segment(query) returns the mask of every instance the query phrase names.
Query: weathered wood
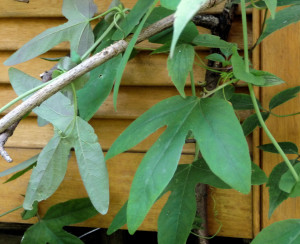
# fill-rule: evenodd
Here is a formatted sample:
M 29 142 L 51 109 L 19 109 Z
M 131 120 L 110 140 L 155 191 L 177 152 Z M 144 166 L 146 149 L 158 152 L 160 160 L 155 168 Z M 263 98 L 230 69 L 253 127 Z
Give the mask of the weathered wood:
M 300 63 L 300 23 L 297 23 L 274 33 L 262 42 L 261 51 L 262 56 L 261 61 L 262 69 L 268 71 L 277 75 L 287 82 L 281 85 L 262 90 L 262 106 L 267 107 L 271 97 L 279 92 L 290 87 L 294 87 L 299 85 L 300 75 L 299 71 Z M 281 142 L 288 141 L 295 143 L 298 147 L 300 144 L 300 139 L 299 135 L 300 127 L 300 122 L 299 115 L 290 117 L 278 118 L 271 116 L 267 121 L 267 125 L 275 137 L 277 141 Z M 268 199 L 268 188 L 264 187 L 262 199 L 263 204 L 262 213 L 262 229 L 274 222 L 285 219 L 292 218 L 300 218 L 300 198 L 290 198 L 278 207 L 275 211 L 271 219 L 268 219 L 268 212 L 269 208 Z M 282 115 L 299 112 L 300 96 L 274 109 L 274 113 Z M 267 153 L 263 153 L 262 156 L 263 164 L 263 168 L 268 175 L 276 165 L 284 160 L 277 154 Z M 269 143 L 270 142 L 265 133 L 262 133 L 262 144 Z
M 0 7 L 0 17 L 58 17 L 62 16 L 61 10 L 62 6 L 62 0 L 50 0 L 52 1 L 44 0 L 30 0 L 30 4 L 24 4 L 20 3 L 10 0 L 1 0 Z M 95 0 L 95 2 L 98 7 L 98 12 L 103 12 L 107 10 L 111 0 Z M 225 3 L 222 3 L 212 8 L 205 12 L 208 13 L 215 14 L 221 12 Z M 138 0 L 125 0 L 121 2 L 128 8 L 132 8 L 137 1 Z
M 252 234 L 251 223 L 252 223 L 251 208 L 251 194 L 247 195 L 243 195 L 233 190 L 228 190 L 210 189 L 211 194 L 208 197 L 208 223 L 211 236 L 218 229 L 220 221 L 223 226 L 220 235 L 247 238 L 251 238 Z M 107 162 L 110 179 L 110 208 L 108 214 L 104 216 L 100 215 L 77 225 L 81 226 L 98 227 L 107 228 L 115 215 L 127 199 L 132 179 L 137 167 L 143 156 L 141 153 L 125 153 L 115 157 Z M 39 214 L 43 216 L 48 208 L 53 204 L 74 198 L 85 197 L 86 193 L 79 175 L 79 173 L 73 156 L 70 161 L 67 173 L 63 182 L 54 195 L 40 204 Z M 30 174 L 26 173 L 23 177 L 17 180 L 1 186 L 0 212 L 4 212 L 12 208 L 20 205 L 24 198 L 20 195 L 25 193 L 28 179 Z M 157 230 L 157 219 L 162 205 L 166 200 L 168 196 L 164 196 L 162 200 L 158 201 L 151 210 L 146 219 L 140 228 L 142 230 Z M 0 170 L 2 171 L 22 161 L 39 152 L 39 150 L 12 149 L 8 150 L 11 155 L 15 154 L 17 158 L 15 163 L 11 164 L 3 163 L 0 164 Z M 7 222 L 31 223 L 34 221 L 22 221 L 20 215 L 21 210 L 12 213 L 3 217 L 0 221 Z M 183 155 L 180 163 L 190 163 L 193 159 L 193 155 Z M 1 182 L 5 181 L 8 177 L 2 177 Z M 215 211 L 219 212 L 215 220 Z
M 135 58 L 130 60 L 126 66 L 126 68 L 122 78 L 122 85 L 131 86 L 174 86 L 168 74 L 167 65 L 166 67 L 168 54 L 163 54 L 149 55 L 149 52 L 140 52 Z M 39 75 L 45 71 L 50 69 L 55 63 L 47 61 L 40 59 L 33 59 L 29 61 L 19 64 L 13 67 L 21 70 L 34 77 L 40 79 Z M 0 52 L 0 83 L 9 83 L 9 79 L 8 72 L 9 67 L 2 64 L 13 52 Z M 205 69 L 195 65 L 194 68 L 194 75 L 196 81 L 204 81 L 204 77 Z M 54 58 L 65 56 L 68 53 L 55 51 L 53 52 L 49 52 L 41 56 L 43 57 Z M 205 57 L 209 54 L 206 52 L 198 52 L 203 61 L 205 61 Z M 187 85 L 190 85 L 190 80 L 188 77 L 187 81 Z
M 117 112 L 114 109 L 112 97 L 112 93 L 96 113 L 94 118 L 127 119 L 134 119 L 138 117 L 160 101 L 169 97 L 178 95 L 178 92 L 175 87 L 120 87 L 118 98 Z M 0 85 L 0 105 L 1 107 L 17 96 L 9 84 Z M 249 110 L 242 110 L 237 112 L 238 118 L 242 121 L 249 116 L 252 112 Z M 191 92 L 190 88 L 186 88 L 186 94 L 191 96 Z M 5 113 L 13 109 L 13 107 L 4 112 Z M 155 74 L 153 74 L 153 79 L 156 79 Z
M 37 35 L 49 28 L 63 24 L 66 20 L 62 18 L 44 18 L 40 19 L 34 18 L 27 18 L 24 20 L 23 18 L 17 19 L 9 18 L 0 19 L 0 36 L 2 37 L 0 40 L 0 50 L 16 50 L 18 49 Z M 232 28 L 230 32 L 228 41 L 237 43 L 240 48 L 243 49 L 242 36 L 242 27 L 241 22 L 239 17 L 233 23 Z M 54 47 L 54 50 L 68 50 L 69 44 L 65 42 Z M 145 48 L 155 48 L 158 46 L 146 42 L 138 46 Z M 210 33 L 207 29 L 199 27 L 200 33 Z M 251 41 L 252 34 L 250 30 L 249 35 Z M 248 22 L 249 26 L 251 31 L 251 22 Z M 208 49 L 206 48 L 199 48 L 202 49 Z

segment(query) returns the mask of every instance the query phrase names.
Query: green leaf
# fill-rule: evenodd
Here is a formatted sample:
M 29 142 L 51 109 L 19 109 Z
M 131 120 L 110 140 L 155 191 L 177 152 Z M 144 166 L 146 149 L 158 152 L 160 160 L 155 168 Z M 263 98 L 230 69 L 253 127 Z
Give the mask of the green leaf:
M 287 219 L 289 220 L 278 221 L 267 227 L 262 230 L 251 243 L 252 244 L 267 244 L 265 243 L 272 244 L 295 244 L 300 243 L 300 220 L 296 219 Z
M 24 62 L 40 55 L 46 52 L 58 44 L 64 41 L 69 41 L 71 45 L 71 50 L 76 51 L 79 55 L 83 55 L 94 42 L 94 38 L 92 30 L 90 25 L 89 20 L 97 11 L 97 7 L 93 2 L 93 0 L 82 1 L 64 0 L 63 3 L 63 12 L 64 16 L 68 19 L 68 22 L 62 25 L 48 29 L 31 40 L 22 47 L 17 51 L 8 59 L 3 63 L 6 65 L 13 65 Z
M 269 187 L 269 215 L 268 213 L 269 218 L 270 218 L 274 211 L 282 202 L 288 198 L 289 194 L 283 191 L 279 188 L 279 182 L 281 177 L 288 169 L 285 163 L 284 162 L 275 166 L 270 175 L 267 183 L 267 187 Z
M 177 7 L 180 1 L 181 0 L 170 0 L 172 1 L 168 0 L 162 0 L 160 1 L 162 6 L 162 7 L 173 10 L 176 10 Z
M 209 182 L 214 184 L 215 180 L 227 188 L 229 187 L 212 173 L 209 169 L 204 160 L 199 160 L 191 164 L 179 165 L 174 176 L 165 191 L 171 191 L 171 193 L 159 216 L 158 223 L 158 243 L 186 243 L 188 237 L 192 228 L 196 211 L 195 185 L 200 182 L 206 181 L 207 178 Z M 200 168 L 204 166 L 208 170 L 209 176 L 206 175 L 206 170 Z
M 35 201 L 32 206 L 34 208 L 31 210 L 24 210 L 21 215 L 23 220 L 27 220 L 31 218 L 35 217 L 38 211 L 38 201 Z
M 223 40 L 218 36 L 213 35 L 209 34 L 200 34 L 194 38 L 193 42 L 196 46 L 200 46 L 214 48 L 218 48 L 226 50 L 232 50 L 232 48 L 238 46 L 234 43 L 230 43 Z
M 34 168 L 36 166 L 36 162 L 26 168 L 18 172 L 13 175 L 7 180 L 2 184 L 4 184 L 12 181 L 20 177 L 26 173 L 27 172 Z
M 257 86 L 263 86 L 261 87 L 278 85 L 284 83 L 281 79 L 270 73 L 264 71 L 254 70 L 249 71 L 251 72 L 246 72 L 245 67 L 245 63 L 243 59 L 238 53 L 237 48 L 233 48 L 233 54 L 231 58 L 233 69 L 234 76 L 238 79 Z
M 300 91 L 300 86 L 295 86 L 297 87 L 289 88 L 278 93 L 274 96 L 272 98 L 270 101 L 269 105 L 269 109 L 271 110 L 280 105 L 296 97 L 297 95 Z
M 54 136 L 47 144 L 39 155 L 37 160 L 37 164 L 32 173 L 29 182 L 23 206 L 24 210 L 32 210 L 32 204 L 36 201 L 41 201 L 46 199 L 52 195 L 56 190 L 62 181 L 65 175 L 67 168 L 68 157 L 71 147 L 70 143 L 66 139 L 62 139 L 56 132 Z
M 127 214 L 127 206 L 128 202 L 126 202 L 122 207 L 114 218 L 112 222 L 107 231 L 107 234 L 110 235 L 119 229 L 127 223 L 126 212 Z
M 177 42 L 181 33 L 187 24 L 197 12 L 206 2 L 205 0 L 181 0 L 177 7 L 175 14 L 174 29 L 170 54 L 172 58 L 173 56 Z
M 39 155 L 38 153 L 37 155 L 36 155 L 29 159 L 15 166 L 4 171 L 0 172 L 0 177 L 3 177 L 10 174 L 14 173 L 18 171 L 21 171 L 27 168 L 28 167 L 29 167 L 35 163 L 36 163 L 37 159 Z
M 206 59 L 218 62 L 222 62 L 226 61 L 225 59 L 221 54 L 217 53 L 213 53 L 205 57 Z
M 123 56 L 119 55 L 113 58 L 91 71 L 89 80 L 83 89 L 79 90 L 77 94 L 78 96 L 78 106 L 80 117 L 87 121 L 90 120 L 111 92 L 118 68 Z M 104 47 L 101 45 L 97 50 L 97 51 Z
M 80 173 L 85 187 L 93 205 L 101 214 L 106 214 L 108 209 L 109 199 L 109 189 L 108 174 L 102 150 L 98 142 L 98 138 L 93 129 L 88 123 L 79 117 L 77 117 L 73 132 L 72 134 L 75 151 Z
M 88 198 L 84 198 L 80 199 L 76 199 L 54 205 L 47 212 L 43 219 L 34 225 L 29 228 L 25 233 L 21 244 L 30 244 L 35 243 L 44 244 L 48 243 L 63 244 L 84 244 L 81 240 L 67 232 L 62 229 L 63 226 L 69 225 L 84 221 L 98 214 Z
M 222 89 L 217 91 L 216 93 L 215 91 L 214 97 L 216 97 L 227 100 L 230 100 L 233 95 L 234 95 L 235 87 L 233 86 L 227 86 Z
M 274 19 L 271 18 L 267 19 L 265 28 L 258 40 L 258 44 L 265 38 L 274 32 L 287 26 L 300 20 L 300 5 L 292 5 L 292 6 L 285 8 L 284 9 L 277 12 L 276 13 L 276 18 Z
M 260 126 L 260 123 L 256 114 L 251 114 L 242 124 L 242 128 L 244 132 L 244 135 L 247 136 L 251 133 L 252 133 L 254 129 L 258 126 Z M 268 119 L 269 115 L 270 115 L 269 112 L 261 112 L 262 118 L 263 116 L 264 121 Z
M 159 0 L 155 0 L 154 3 L 149 8 L 147 12 L 140 23 L 139 23 L 138 27 L 135 31 L 135 32 L 128 45 L 121 61 L 120 62 L 117 72 L 114 87 L 113 97 L 113 101 L 115 109 L 117 108 L 117 98 L 121 81 L 122 76 L 126 65 L 131 55 L 133 49 L 140 33 L 141 32 L 145 22 L 151 13 L 155 6 L 158 1 Z M 139 6 L 139 3 L 142 2 L 141 0 L 135 5 L 134 10 L 137 5 Z M 153 3 L 153 0 L 151 0 L 146 3 L 150 2 Z M 129 13 L 132 13 L 133 9 L 132 11 Z
M 233 108 L 236 110 L 243 110 L 254 109 L 254 108 L 250 95 L 246 94 L 238 93 L 236 93 L 232 95 L 232 96 L 229 100 L 232 104 Z M 262 107 L 259 101 L 257 100 L 259 108 L 263 108 Z
M 180 157 L 180 153 L 185 142 L 186 135 L 191 131 L 199 144 L 204 158 L 212 171 L 226 183 L 237 190 L 244 192 L 248 192 L 250 188 L 251 169 L 249 152 L 247 143 L 243 135 L 241 128 L 232 108 L 226 101 L 216 98 L 200 99 L 193 97 L 188 97 L 184 99 L 179 96 L 175 96 L 160 102 L 145 113 L 129 126 L 121 135 L 111 147 L 106 156 L 107 159 L 127 150 L 140 142 L 159 128 L 168 125 L 165 131 L 149 150 L 142 161 L 133 181 L 128 203 L 127 218 L 129 231 L 132 233 L 136 230 L 153 204 L 171 179 L 175 171 Z M 230 156 L 224 158 L 225 154 Z
M 275 17 L 277 5 L 277 0 L 264 0 L 266 5 L 267 5 L 268 8 L 271 14 L 272 19 L 276 18 Z
M 252 169 L 251 184 L 254 185 L 261 185 L 267 182 L 268 180 L 268 179 L 265 173 L 259 166 L 252 162 Z
M 130 12 L 126 17 L 127 18 L 123 19 L 119 26 L 120 26 L 120 29 L 116 30 L 112 37 L 112 40 L 119 40 L 125 38 L 134 28 L 136 26 L 140 23 L 140 21 L 147 11 L 152 7 L 155 0 L 146 0 L 148 1 L 143 0 L 139 0 L 134 6 Z
M 58 92 L 45 101 L 39 106 L 33 110 L 37 114 L 44 119 L 50 122 L 58 129 L 62 131 L 66 131 L 74 117 L 74 109 L 69 99 L 59 92 Z M 26 74 L 21 71 L 14 68 L 10 68 L 9 73 L 10 81 L 16 93 L 20 95 L 33 88 L 42 84 L 42 82 Z
M 144 27 L 147 27 L 156 22 L 174 13 L 174 11 L 170 10 L 160 6 L 156 7 L 155 7 L 148 18 L 147 19 L 144 25 Z
M 289 142 L 280 142 L 278 143 L 285 154 L 294 154 L 298 155 L 298 148 L 295 143 Z M 272 143 L 268 144 L 265 144 L 257 147 L 260 149 L 267 152 L 275 153 L 279 153 L 278 151 Z
M 169 73 L 174 84 L 177 89 L 182 97 L 185 97 L 184 87 L 185 87 L 186 80 L 189 74 L 189 73 L 193 68 L 195 53 L 193 46 L 192 46 L 188 44 L 181 44 L 176 46 L 174 53 L 174 55 L 172 59 L 168 58 L 167 65 Z
M 291 193 L 292 190 L 296 183 L 297 183 L 291 172 L 292 171 L 286 171 L 281 177 L 279 182 L 279 186 L 280 190 L 285 191 L 283 192 Z M 300 164 L 296 164 L 295 166 L 294 164 L 294 168 L 298 175 L 300 174 Z

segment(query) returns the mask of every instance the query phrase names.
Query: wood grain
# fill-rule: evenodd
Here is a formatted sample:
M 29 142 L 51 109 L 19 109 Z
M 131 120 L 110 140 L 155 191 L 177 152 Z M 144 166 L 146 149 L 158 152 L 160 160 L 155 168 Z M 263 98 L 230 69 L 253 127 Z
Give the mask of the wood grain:
M 0 18 L 0 36 L 2 37 L 0 40 L 0 50 L 17 50 L 34 37 L 49 28 L 57 26 L 63 24 L 66 20 L 62 18 L 28 18 L 24 19 L 20 18 L 12 19 L 14 18 Z M 240 18 L 238 17 L 233 23 L 232 27 L 230 32 L 228 41 L 232 42 L 237 43 L 240 48 L 243 49 L 242 34 L 242 27 Z M 69 44 L 65 42 L 60 44 L 53 48 L 55 50 L 69 50 Z M 140 47 L 149 48 L 155 48 L 158 46 L 146 42 L 140 45 Z M 199 31 L 201 33 L 210 33 L 207 29 L 198 27 Z M 249 40 L 251 40 L 252 33 L 250 30 L 249 34 Z M 250 28 L 248 29 L 251 30 L 251 22 L 247 22 Z M 208 49 L 206 48 L 199 48 L 202 49 Z
M 211 236 L 219 227 L 219 223 L 222 223 L 222 229 L 220 234 L 224 236 L 231 236 L 245 238 L 251 238 L 252 234 L 251 223 L 252 223 L 251 208 L 251 194 L 247 195 L 243 195 L 233 190 L 227 190 L 211 189 L 208 198 L 208 219 Z M 110 179 L 110 191 L 111 195 L 110 200 L 110 208 L 108 214 L 104 216 L 99 215 L 78 225 L 81 226 L 98 227 L 107 228 L 115 215 L 127 199 L 132 179 L 138 165 L 143 156 L 141 153 L 124 153 L 108 161 L 107 163 Z M 74 157 L 70 160 L 67 173 L 63 182 L 54 195 L 47 200 L 40 203 L 39 209 L 39 213 L 42 217 L 48 208 L 53 204 L 75 198 L 85 197 L 86 193 L 81 180 Z M 4 212 L 12 208 L 21 205 L 24 198 L 20 195 L 25 193 L 28 179 L 30 174 L 26 173 L 22 178 L 2 186 L 0 202 L 0 212 Z M 154 205 L 140 229 L 143 230 L 155 231 L 157 228 L 157 217 L 163 204 L 166 200 L 166 195 L 161 200 Z M 10 149 L 9 153 L 17 155 L 16 162 L 12 164 L 0 163 L 0 170 L 2 171 L 34 155 L 40 151 L 36 150 Z M 21 220 L 20 211 L 16 211 L 2 218 L 1 221 L 22 223 L 27 222 L 32 222 L 37 220 L 25 221 Z M 183 155 L 180 163 L 189 163 L 193 160 L 193 156 Z M 1 182 L 5 181 L 8 177 L 2 177 Z M 215 211 L 218 211 L 217 220 L 215 218 Z M 216 204 L 214 209 L 214 203 Z
M 149 52 L 140 52 L 135 58 L 130 60 L 126 66 L 125 70 L 123 75 L 121 84 L 128 86 L 174 86 L 168 74 L 167 66 L 167 62 L 168 54 L 162 54 L 150 55 Z M 36 58 L 20 64 L 13 66 L 18 69 L 40 80 L 40 74 L 49 69 L 53 67 L 54 62 L 45 61 L 45 60 Z M 4 65 L 3 62 L 13 53 L 12 52 L 0 52 L 0 83 L 9 83 L 9 79 L 8 72 L 9 67 Z M 205 69 L 197 65 L 194 65 L 194 77 L 196 81 L 204 81 L 205 77 Z M 62 57 L 68 54 L 64 51 L 60 52 L 56 51 L 52 51 L 42 55 L 42 57 L 53 58 Z M 210 53 L 206 52 L 198 52 L 199 55 L 205 63 L 205 57 Z M 187 80 L 187 85 L 190 86 L 190 81 L 189 76 Z M 155 70 L 155 75 L 153 71 L 153 70 Z
M 263 107 L 268 107 L 268 104 L 272 96 L 285 89 L 299 85 L 300 75 L 299 71 L 300 63 L 300 23 L 296 24 L 293 24 L 288 27 L 273 34 L 264 40 L 262 44 L 262 57 L 261 62 L 263 70 L 268 71 L 277 75 L 287 82 L 283 85 L 277 86 L 262 90 Z M 273 116 L 267 120 L 267 125 L 275 137 L 277 141 L 281 142 L 286 141 L 294 142 L 299 148 L 300 144 L 299 130 L 300 132 L 300 121 L 299 116 L 295 116 L 282 118 L 277 118 Z M 269 207 L 268 198 L 268 188 L 264 187 L 263 190 L 263 199 L 262 226 L 263 228 L 277 221 L 290 218 L 300 218 L 300 198 L 295 198 L 289 199 L 279 206 L 270 219 L 268 219 L 268 211 Z M 273 112 L 282 115 L 292 113 L 299 112 L 300 97 L 298 94 L 298 97 L 276 108 Z M 278 163 L 284 161 L 278 154 L 264 153 L 262 154 L 263 164 L 263 168 L 268 175 Z M 262 135 L 262 144 L 271 143 L 264 132 Z
M 113 102 L 111 94 L 96 113 L 94 118 L 119 119 L 135 119 L 145 112 L 153 106 L 162 100 L 170 97 L 178 95 L 178 93 L 175 87 L 128 87 L 124 86 L 119 89 L 117 111 L 114 110 Z M 9 84 L 2 84 L 0 87 L 0 106 L 2 107 L 17 96 Z M 253 112 L 250 110 L 242 110 L 237 112 L 238 118 L 242 121 L 249 116 Z M 186 88 L 186 95 L 191 95 L 191 91 L 190 88 Z M 5 111 L 4 113 L 11 110 L 14 106 Z
M 30 0 L 30 4 L 26 4 L 10 0 L 1 0 L 0 5 L 0 18 L 3 17 L 58 17 L 62 16 L 61 10 L 62 6 L 62 0 Z M 107 10 L 112 0 L 96 0 L 94 1 L 98 8 L 98 12 L 103 12 Z M 220 13 L 223 9 L 225 1 L 224 2 L 204 12 L 213 14 Z M 137 1 L 138 0 L 123 0 L 122 3 L 128 8 L 132 8 Z

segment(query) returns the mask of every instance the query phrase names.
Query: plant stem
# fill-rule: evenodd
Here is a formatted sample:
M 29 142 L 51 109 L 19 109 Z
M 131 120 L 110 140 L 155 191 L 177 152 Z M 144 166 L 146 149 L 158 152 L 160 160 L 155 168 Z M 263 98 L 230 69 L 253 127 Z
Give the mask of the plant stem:
M 269 138 L 284 160 L 286 164 L 293 176 L 297 183 L 299 181 L 299 177 L 293 166 L 279 145 L 276 140 L 273 136 L 271 132 L 270 132 L 263 119 L 257 102 L 252 84 L 248 83 L 249 90 L 252 102 L 259 121 L 262 127 Z M 246 11 L 245 4 L 245 0 L 241 0 L 241 7 L 242 19 L 243 29 L 244 47 L 245 67 L 246 72 L 249 72 L 248 48 L 247 27 Z
M 264 17 L 263 22 L 261 29 L 261 31 L 260 35 L 261 35 L 265 27 L 267 17 L 268 9 L 265 9 Z M 258 44 L 258 42 L 259 38 L 258 38 L 255 43 L 251 48 L 251 52 L 255 49 Z
M 300 114 L 300 112 L 290 114 L 284 115 L 279 115 L 272 112 L 269 113 L 272 115 L 278 117 L 285 117 L 294 116 Z
M 87 58 L 90 54 L 100 43 L 114 27 L 115 25 L 115 24 L 113 21 L 109 26 L 103 33 L 95 43 L 85 52 L 81 58 L 83 60 Z M 121 15 L 120 14 L 116 17 L 116 21 L 118 21 L 120 19 Z
M 20 206 L 19 206 L 4 213 L 0 215 L 0 217 L 2 217 L 15 211 L 23 207 L 22 206 L 21 204 Z
M 193 71 L 190 71 L 190 79 L 191 83 L 192 95 L 195 96 L 196 96 L 196 91 L 195 87 L 194 76 Z
M 208 97 L 218 91 L 231 84 L 239 80 L 235 79 L 232 79 L 234 80 L 230 80 L 230 81 L 219 86 L 215 89 L 209 92 L 202 96 L 202 98 L 204 98 Z

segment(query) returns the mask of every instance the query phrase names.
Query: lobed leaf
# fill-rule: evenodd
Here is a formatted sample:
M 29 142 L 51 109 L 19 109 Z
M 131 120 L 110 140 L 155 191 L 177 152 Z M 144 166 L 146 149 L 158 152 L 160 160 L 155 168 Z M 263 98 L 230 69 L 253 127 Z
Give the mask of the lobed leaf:
M 269 105 L 269 109 L 271 110 L 280 105 L 296 97 L 297 95 L 300 91 L 300 86 L 295 86 L 297 87 L 289 88 L 278 93 L 274 96 L 272 98 L 270 101 Z
M 93 205 L 101 214 L 106 214 L 108 209 L 109 199 L 109 189 L 108 174 L 102 150 L 98 142 L 98 138 L 93 129 L 88 123 L 79 117 L 77 117 L 73 132 L 72 133 L 73 140 L 73 144 L 81 177 L 83 181 L 85 187 Z
M 6 65 L 13 65 L 27 61 L 44 53 L 51 49 L 51 48 L 64 41 L 69 41 L 71 45 L 71 50 L 76 51 L 79 55 L 83 55 L 94 42 L 94 37 L 89 21 L 90 18 L 96 13 L 97 9 L 95 5 L 92 0 L 83 1 L 75 0 L 64 0 L 63 5 L 63 13 L 69 21 L 62 25 L 48 29 L 31 40 L 18 50 L 3 63 Z
M 41 201 L 46 199 L 52 195 L 56 190 L 62 181 L 65 175 L 67 169 L 67 165 L 69 154 L 71 147 L 70 143 L 66 139 L 62 139 L 56 132 L 54 136 L 47 144 L 39 155 L 37 160 L 37 164 L 32 173 L 29 181 L 23 206 L 24 210 L 32 210 L 32 204 L 36 201 Z
M 175 49 L 173 58 L 168 57 L 167 65 L 168 71 L 175 86 L 179 92 L 182 97 L 185 97 L 184 87 L 185 87 L 186 80 L 188 76 L 190 71 L 192 71 L 194 62 L 195 52 L 193 46 L 192 46 L 188 44 L 179 44 L 181 45 L 177 45 Z

